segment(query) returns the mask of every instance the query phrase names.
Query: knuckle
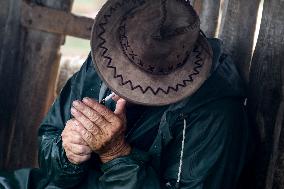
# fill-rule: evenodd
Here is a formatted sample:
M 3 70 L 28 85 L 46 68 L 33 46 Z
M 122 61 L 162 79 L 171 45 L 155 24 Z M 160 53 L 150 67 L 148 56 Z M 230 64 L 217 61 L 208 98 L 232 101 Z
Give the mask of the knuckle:
M 81 137 L 80 136 L 76 134 L 77 135 L 73 135 L 73 140 L 76 142 L 80 142 Z
M 87 131 L 85 130 L 81 130 L 81 134 L 83 138 L 84 137 L 87 135 Z
M 101 112 L 102 115 L 108 115 L 109 114 L 107 110 L 106 109 L 102 109 Z
M 89 130 L 93 129 L 94 125 L 92 122 L 88 121 L 87 121 L 85 125 L 88 130 Z
M 101 126 L 102 125 L 106 124 L 104 123 L 104 119 L 102 117 L 98 117 L 97 122 L 96 123 Z
M 86 110 L 86 112 L 87 116 L 91 118 L 95 116 L 93 115 L 95 115 L 93 110 L 89 108 Z
M 100 117 L 96 115 L 95 114 L 92 118 L 92 121 L 96 123 L 99 123 L 100 121 Z
M 91 141 L 92 137 L 90 133 L 86 132 L 85 134 L 85 138 L 89 141 Z
M 85 148 L 82 146 L 78 146 L 78 152 L 80 153 L 84 153 L 85 152 Z

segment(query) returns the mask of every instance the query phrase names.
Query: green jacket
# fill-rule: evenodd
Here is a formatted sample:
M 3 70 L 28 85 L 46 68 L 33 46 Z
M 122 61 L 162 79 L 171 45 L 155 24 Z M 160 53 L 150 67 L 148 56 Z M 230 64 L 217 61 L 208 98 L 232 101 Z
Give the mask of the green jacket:
M 121 157 L 104 164 L 100 163 L 97 155 L 93 154 L 91 160 L 82 165 L 76 166 L 69 162 L 62 147 L 61 134 L 67 121 L 71 118 L 70 110 L 72 101 L 86 97 L 90 97 L 100 100 L 110 92 L 102 82 L 93 67 L 90 55 L 82 67 L 67 83 L 45 118 L 39 130 L 39 159 L 40 169 L 27 169 L 14 172 L 0 178 L 0 183 L 6 184 L 8 188 L 14 188 L 18 183 L 19 188 L 77 188 L 108 189 L 112 188 L 123 189 L 143 189 L 176 188 L 199 189 L 235 189 L 241 172 L 248 157 L 249 141 L 250 135 L 245 112 L 244 101 L 245 95 L 242 81 L 234 65 L 229 57 L 222 53 L 221 42 L 216 39 L 208 39 L 214 52 L 212 73 L 210 77 L 194 95 L 178 103 L 161 107 L 149 107 L 135 123 L 126 135 L 126 139 L 134 149 L 129 156 Z M 106 105 L 111 109 L 115 106 L 113 101 Z M 182 151 L 182 143 L 184 139 L 184 147 Z

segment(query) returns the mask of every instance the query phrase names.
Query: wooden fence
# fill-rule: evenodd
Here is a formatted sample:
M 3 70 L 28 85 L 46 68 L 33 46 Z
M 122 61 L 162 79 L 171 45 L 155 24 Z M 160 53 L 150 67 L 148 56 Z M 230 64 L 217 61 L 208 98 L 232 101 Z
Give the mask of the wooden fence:
M 69 35 L 86 39 L 90 39 L 90 32 L 94 19 L 73 15 L 70 11 L 74 0 L 1 0 L 0 5 L 0 97 L 0 167 L 6 169 L 36 166 L 37 148 L 37 129 L 54 98 L 54 92 L 60 57 L 59 48 L 64 42 L 64 36 Z M 249 97 L 247 102 L 252 125 L 255 129 L 256 142 L 256 155 L 254 163 L 255 175 L 251 177 L 255 187 L 261 189 L 284 188 L 284 132 L 283 128 L 284 110 L 284 11 L 284 0 L 264 0 L 263 13 L 259 35 L 255 51 L 253 51 L 254 38 L 260 0 L 193 0 L 193 5 L 201 17 L 202 28 L 209 37 L 218 37 L 223 40 L 225 49 L 233 58 L 247 83 Z

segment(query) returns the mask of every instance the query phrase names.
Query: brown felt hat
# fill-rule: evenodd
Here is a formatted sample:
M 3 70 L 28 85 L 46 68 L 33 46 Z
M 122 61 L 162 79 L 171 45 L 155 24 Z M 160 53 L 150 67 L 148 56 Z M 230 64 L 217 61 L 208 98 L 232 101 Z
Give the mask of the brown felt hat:
M 212 63 L 212 50 L 207 41 L 200 32 L 200 20 L 196 13 L 188 1 L 182 0 L 108 0 L 96 17 L 92 32 L 91 44 L 93 61 L 97 72 L 112 91 L 131 102 L 139 104 L 156 106 L 172 104 L 192 95 L 204 82 L 209 76 Z

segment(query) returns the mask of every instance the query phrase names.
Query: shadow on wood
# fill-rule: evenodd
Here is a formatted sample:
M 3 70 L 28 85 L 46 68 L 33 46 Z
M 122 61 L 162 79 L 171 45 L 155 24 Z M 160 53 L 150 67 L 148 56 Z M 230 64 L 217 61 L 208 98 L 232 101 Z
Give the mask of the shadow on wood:
M 284 57 L 284 11 L 284 2 L 276 0 L 264 1 L 264 7 L 261 27 L 258 40 L 251 67 L 249 91 L 250 90 L 249 106 L 250 110 L 250 114 L 253 122 L 259 132 L 258 135 L 257 151 L 255 159 L 256 163 L 256 188 L 261 189 L 284 188 L 284 129 L 283 131 L 284 123 L 284 67 L 283 63 Z

